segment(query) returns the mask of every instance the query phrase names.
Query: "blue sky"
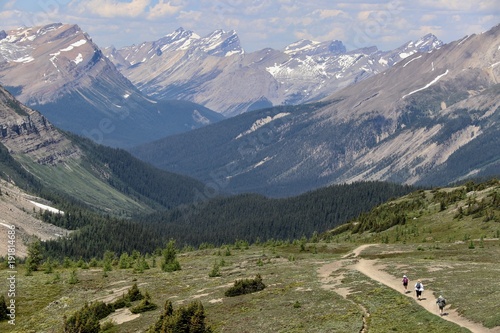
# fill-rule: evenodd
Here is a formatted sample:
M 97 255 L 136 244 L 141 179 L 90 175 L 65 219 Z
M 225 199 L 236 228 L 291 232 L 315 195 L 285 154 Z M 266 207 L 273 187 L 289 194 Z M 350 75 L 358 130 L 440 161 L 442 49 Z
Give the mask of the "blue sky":
M 319 41 L 341 39 L 349 50 L 362 47 L 375 45 L 383 50 L 392 49 L 410 40 L 415 40 L 428 33 L 432 33 L 445 42 L 456 40 L 468 34 L 483 32 L 500 23 L 500 9 L 499 0 L 476 1 L 424 0 L 405 1 L 401 0 L 380 1 L 376 0 L 352 1 L 314 0 L 126 0 L 0 0 L 0 31 L 23 26 L 34 26 L 56 22 L 79 24 L 101 48 L 112 45 L 119 47 L 155 40 L 181 27 L 203 36 L 217 29 L 236 30 L 245 51 L 250 52 L 267 47 L 279 49 L 300 39 L 309 39 Z

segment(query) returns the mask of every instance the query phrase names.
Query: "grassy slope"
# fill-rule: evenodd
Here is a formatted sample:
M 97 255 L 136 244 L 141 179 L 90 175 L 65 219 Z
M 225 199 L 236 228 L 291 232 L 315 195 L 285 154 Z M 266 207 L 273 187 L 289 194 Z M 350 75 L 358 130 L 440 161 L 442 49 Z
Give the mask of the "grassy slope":
M 51 166 L 47 166 L 34 163 L 27 159 L 23 159 L 22 164 L 28 168 L 42 183 L 46 183 L 45 179 L 50 179 L 50 187 L 61 189 L 66 193 L 105 213 L 112 212 L 116 214 L 121 211 L 127 215 L 137 211 L 148 212 L 152 212 L 151 208 L 130 198 L 99 179 L 91 173 L 77 160 L 71 160 L 63 165 Z
M 413 279 L 420 278 L 425 280 L 430 288 L 445 295 L 451 307 L 455 308 L 468 319 L 479 322 L 488 327 L 500 327 L 500 314 L 497 309 L 500 296 L 500 286 L 497 281 L 500 253 L 500 239 L 486 239 L 498 235 L 500 223 L 494 220 L 484 222 L 481 217 L 466 216 L 459 220 L 453 218 L 458 207 L 467 203 L 467 199 L 457 202 L 442 211 L 432 203 L 417 212 L 407 212 L 411 217 L 404 226 L 396 226 L 380 233 L 351 234 L 347 232 L 330 238 L 328 242 L 307 243 L 303 252 L 299 243 L 254 245 L 247 249 L 231 248 L 231 256 L 224 256 L 225 250 L 213 249 L 188 252 L 177 255 L 183 270 L 172 273 L 163 273 L 156 267 L 141 273 L 115 268 L 104 277 L 101 269 L 76 271 L 81 282 L 73 285 L 68 284 L 70 269 L 57 268 L 54 273 L 35 272 L 33 276 L 24 276 L 22 266 L 18 274 L 18 323 L 14 328 L 5 322 L 0 323 L 0 331 L 21 332 L 58 332 L 62 326 L 62 316 L 70 314 L 82 306 L 82 302 L 122 295 L 115 290 L 129 287 L 136 281 L 142 290 L 148 290 L 159 309 L 145 313 L 136 319 L 116 326 L 116 332 L 129 332 L 142 331 L 157 320 L 162 305 L 168 298 L 174 302 L 174 308 L 199 299 L 204 304 L 208 323 L 218 332 L 359 332 L 363 324 L 362 316 L 365 310 L 371 314 L 367 322 L 369 332 L 466 332 L 469 331 L 427 312 L 413 300 L 374 281 L 354 270 L 342 269 L 333 273 L 330 279 L 338 279 L 341 288 L 348 288 L 351 293 L 345 298 L 325 286 L 325 282 L 318 276 L 318 271 L 323 265 L 334 262 L 362 243 L 385 243 L 362 252 L 362 258 L 378 260 L 395 279 L 400 279 L 403 271 Z M 230 298 L 224 297 L 224 292 L 236 279 L 253 278 L 259 272 L 268 288 L 258 293 Z M 212 278 L 207 277 L 215 262 L 225 261 L 220 277 Z M 5 281 L 9 272 L 0 269 L 0 280 Z M 0 291 L 4 294 L 7 284 L 0 284 Z M 478 198 L 487 192 L 482 191 L 474 193 Z M 426 191 L 423 195 L 431 197 L 433 193 Z M 57 273 L 61 279 L 55 282 Z
M 24 276 L 21 269 L 18 276 L 18 319 L 15 327 L 0 322 L 0 331 L 23 332 L 58 332 L 61 326 L 63 315 L 69 315 L 81 307 L 83 302 L 121 295 L 120 289 L 127 290 L 135 281 L 142 290 L 148 290 L 154 302 L 161 306 L 168 298 L 174 302 L 174 306 L 185 305 L 192 300 L 201 300 L 206 310 L 207 322 L 218 332 L 358 332 L 363 324 L 363 308 L 371 313 L 368 325 L 370 332 L 402 331 L 407 332 L 466 332 L 468 331 L 428 313 L 415 302 L 355 271 L 348 271 L 331 277 L 342 278 L 341 288 L 350 288 L 351 293 L 346 299 L 331 290 L 325 289 L 316 271 L 323 265 L 337 260 L 351 248 L 351 244 L 319 243 L 308 244 L 306 252 L 300 252 L 299 244 L 284 246 L 254 246 L 243 250 L 231 249 L 231 256 L 219 256 L 216 249 L 190 252 L 178 255 L 183 270 L 172 273 L 163 273 L 156 267 L 141 273 L 116 268 L 104 278 L 101 270 L 78 270 L 79 283 L 73 285 L 68 284 L 70 269 L 57 268 L 54 273 L 35 272 L 33 276 Z M 488 326 L 500 325 L 496 301 L 500 293 L 500 287 L 497 282 L 498 262 L 494 263 L 492 258 L 500 258 L 500 245 L 497 240 L 489 242 L 482 248 L 472 251 L 462 244 L 448 244 L 439 249 L 434 247 L 421 250 L 422 245 L 383 245 L 387 251 L 406 251 L 398 254 L 382 255 L 375 249 L 366 257 L 375 257 L 388 264 L 387 269 L 397 280 L 402 271 L 432 281 L 433 288 L 443 291 L 451 305 L 470 319 L 479 321 Z M 267 288 L 259 293 L 231 298 L 224 297 L 224 291 L 237 279 L 254 277 L 256 273 L 260 273 Z M 142 331 L 155 321 L 161 311 L 157 309 L 116 327 L 119 332 Z M 225 261 L 219 278 L 208 278 L 214 262 Z M 5 280 L 9 272 L 2 269 L 0 279 Z M 408 314 L 400 321 L 402 313 Z M 57 273 L 61 279 L 55 282 Z M 444 255 L 451 252 L 455 255 Z

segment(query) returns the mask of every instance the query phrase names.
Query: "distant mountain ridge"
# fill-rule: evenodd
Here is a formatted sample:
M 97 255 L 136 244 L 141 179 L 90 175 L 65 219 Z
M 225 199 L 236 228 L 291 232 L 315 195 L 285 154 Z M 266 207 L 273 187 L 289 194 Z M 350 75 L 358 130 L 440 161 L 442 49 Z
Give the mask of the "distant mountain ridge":
M 43 26 L 23 28 L 2 33 L 0 41 L 0 82 L 22 102 L 39 110 L 58 127 L 89 137 L 101 143 L 113 146 L 129 146 L 199 127 L 223 119 L 220 115 L 194 103 L 178 101 L 156 101 L 143 95 L 132 83 L 116 70 L 115 66 L 107 59 L 93 42 L 89 35 L 83 32 L 77 25 L 55 23 Z
M 316 103 L 292 106 L 283 106 L 250 112 L 192 132 L 160 140 L 131 150 L 138 157 L 167 170 L 186 174 L 233 192 L 255 192 L 275 196 L 288 196 L 334 183 L 346 183 L 364 180 L 385 180 L 399 183 L 443 185 L 472 176 L 498 175 L 500 171 L 500 51 L 500 25 L 482 34 L 468 36 L 428 53 L 414 53 L 385 71 L 342 89 Z
M 112 47 L 104 49 L 104 54 L 114 63 L 124 76 L 131 80 L 142 92 L 156 99 L 179 99 L 193 101 L 228 116 L 232 116 L 251 110 L 275 105 L 294 104 L 316 101 L 338 90 L 389 68 L 399 61 L 417 52 L 429 52 L 444 45 L 436 36 L 429 34 L 415 42 L 411 41 L 394 50 L 382 52 L 375 47 L 370 47 L 347 51 L 342 42 L 337 40 L 322 42 L 307 40 L 301 40 L 289 45 L 283 50 L 265 49 L 245 54 L 235 31 L 225 32 L 219 29 L 204 37 L 200 37 L 196 33 L 180 28 L 158 40 L 116 49 Z

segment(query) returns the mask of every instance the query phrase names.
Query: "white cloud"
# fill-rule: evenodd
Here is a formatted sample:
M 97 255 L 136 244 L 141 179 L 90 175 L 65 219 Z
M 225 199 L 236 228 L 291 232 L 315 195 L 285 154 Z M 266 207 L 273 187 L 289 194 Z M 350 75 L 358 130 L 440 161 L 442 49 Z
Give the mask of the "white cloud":
M 10 0 L 6 2 L 5 3 L 3 6 L 4 9 L 12 9 L 14 6 L 17 0 Z
M 203 14 L 201 11 L 190 10 L 188 11 L 181 11 L 180 15 L 179 13 L 179 18 L 182 19 L 193 19 L 193 21 L 196 21 L 202 18 Z
M 10 11 L 0 11 L 0 20 L 2 20 L 2 22 L 7 21 L 7 20 L 15 17 L 20 15 L 20 13 L 16 11 L 8 10 Z
M 468 11 L 473 9 L 474 7 L 477 8 L 477 2 L 467 1 L 445 0 L 418 0 L 418 3 L 422 6 L 429 9 L 451 10 L 454 11 Z
M 257 1 L 251 2 L 249 1 L 247 5 L 243 8 L 243 10 L 242 14 L 246 15 L 250 15 L 253 16 L 262 14 L 266 12 L 267 10 L 272 4 L 270 1 Z
M 486 15 L 486 16 L 479 18 L 479 23 L 483 24 L 487 26 L 491 25 L 492 26 L 499 23 L 497 20 L 498 20 L 498 16 L 490 15 Z
M 344 11 L 335 9 L 320 9 L 315 12 L 319 15 L 319 17 L 322 19 L 336 17 L 343 16 L 347 16 L 347 15 Z
M 500 11 L 498 0 L 467 1 L 445 0 L 417 0 L 420 8 L 426 8 L 428 11 L 433 9 L 437 10 L 460 11 L 466 13 L 489 12 L 492 13 L 499 13 Z
M 115 0 L 89 0 L 85 1 L 81 1 L 78 5 L 82 12 L 88 12 L 97 15 L 101 17 L 109 18 L 122 17 L 137 17 L 145 13 L 146 9 L 150 3 L 150 0 L 132 0 L 129 2 L 122 2 Z
M 479 9 L 485 11 L 486 11 L 499 14 L 498 13 L 500 12 L 500 7 L 498 1 L 499 0 L 488 0 L 486 1 L 480 1 L 479 4 Z
M 341 39 L 348 49 L 375 45 L 381 49 L 387 50 L 401 45 L 409 40 L 422 37 L 425 33 L 432 32 L 445 42 L 455 40 L 469 34 L 487 30 L 500 22 L 498 0 L 479 0 L 473 3 L 455 0 L 416 0 L 410 3 L 402 0 L 361 0 L 351 1 L 313 0 L 166 0 L 40 0 L 34 1 L 12 0 L 0 0 L 0 29 L 8 29 L 23 26 L 32 26 L 55 22 L 77 23 L 103 45 L 128 45 L 158 38 L 181 26 L 204 36 L 216 29 L 237 30 L 242 43 L 249 52 L 267 47 L 280 48 L 301 38 L 319 41 Z
M 437 16 L 434 14 L 427 14 L 423 15 L 420 19 L 422 22 L 426 22 L 433 21 L 437 19 Z
M 153 20 L 155 19 L 173 15 L 180 11 L 182 8 L 182 6 L 177 6 L 171 3 L 171 1 L 165 2 L 163 1 L 165 0 L 159 0 L 159 2 L 154 6 L 150 8 L 148 16 L 148 19 Z

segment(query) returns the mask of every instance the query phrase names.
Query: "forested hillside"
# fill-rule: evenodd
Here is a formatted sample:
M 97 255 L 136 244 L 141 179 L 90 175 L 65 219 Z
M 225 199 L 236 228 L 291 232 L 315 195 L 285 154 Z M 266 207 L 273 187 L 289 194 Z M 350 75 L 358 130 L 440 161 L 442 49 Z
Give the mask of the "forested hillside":
M 399 197 L 415 189 L 411 187 L 381 182 L 364 182 L 347 185 L 336 185 L 307 193 L 300 196 L 284 199 L 270 199 L 263 196 L 250 194 L 228 197 L 220 197 L 190 205 L 148 215 L 143 215 L 131 220 L 120 220 L 80 211 L 63 215 L 46 212 L 43 219 L 54 224 L 70 229 L 79 229 L 71 237 L 45 243 L 45 248 L 51 256 L 58 257 L 88 258 L 101 256 L 107 250 L 119 253 L 134 250 L 151 253 L 171 239 L 175 240 L 178 246 L 198 246 L 203 243 L 219 245 L 240 240 L 251 242 L 272 240 L 290 240 L 309 237 L 333 228 L 386 201 L 390 198 Z
M 129 153 L 122 149 L 109 147 L 97 144 L 90 140 L 72 135 L 67 133 L 81 149 L 86 152 L 85 162 L 91 169 L 95 170 L 97 176 L 119 191 L 138 200 L 146 203 L 156 209 L 169 209 L 182 204 L 188 204 L 194 200 L 195 195 L 195 191 L 203 191 L 204 184 L 192 178 L 158 169 L 140 160 L 135 158 Z
M 369 211 L 362 213 L 356 218 L 326 233 L 326 235 L 343 235 L 347 237 L 362 238 L 367 237 L 379 242 L 404 242 L 421 238 L 427 241 L 447 237 L 447 241 L 470 241 L 474 239 L 500 238 L 500 182 L 496 177 L 478 183 L 470 181 L 452 188 L 435 188 L 431 190 L 419 190 L 405 196 L 378 206 Z

